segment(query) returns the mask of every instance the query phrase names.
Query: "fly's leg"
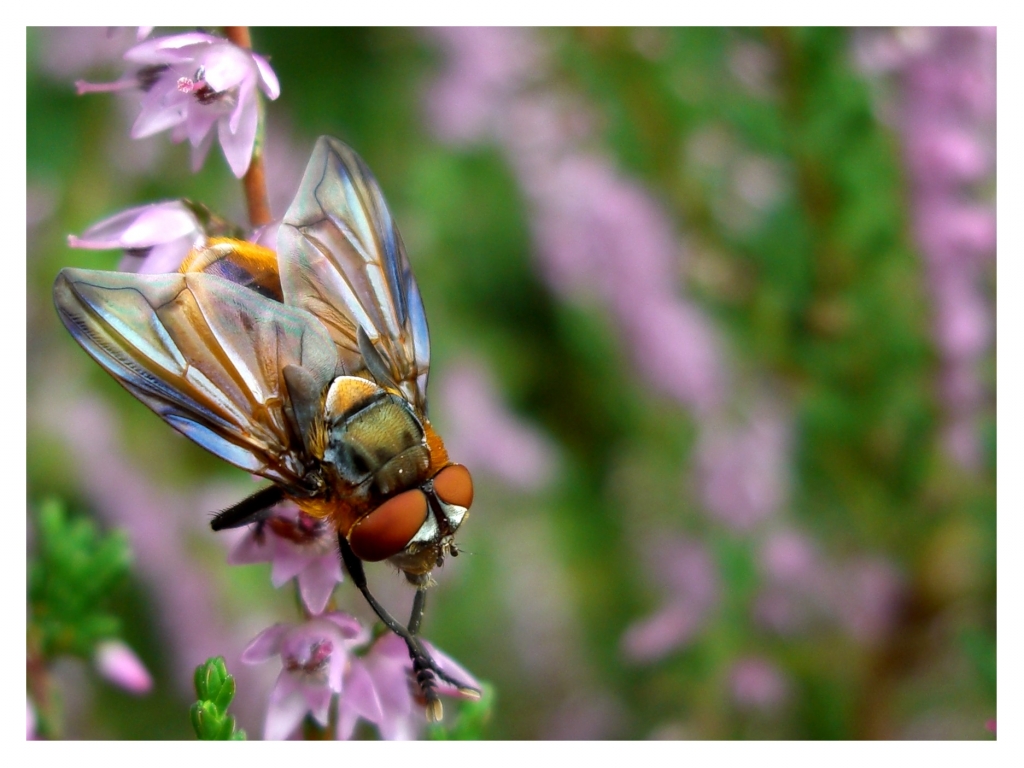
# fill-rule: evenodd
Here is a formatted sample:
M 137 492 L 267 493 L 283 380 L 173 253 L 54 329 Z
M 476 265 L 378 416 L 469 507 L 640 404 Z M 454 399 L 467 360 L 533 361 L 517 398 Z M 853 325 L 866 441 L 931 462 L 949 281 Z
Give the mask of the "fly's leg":
M 339 534 L 338 539 L 342 560 L 354 583 L 382 622 L 393 632 L 404 640 L 408 648 L 416 681 L 426 700 L 427 718 L 436 723 L 443 718 L 443 707 L 435 689 L 436 684 L 435 677 L 440 679 L 467 694 L 480 694 L 475 689 L 467 687 L 441 670 L 423 646 L 416 634 L 419 628 L 425 607 L 426 584 L 418 586 L 408 629 L 394 619 L 369 591 L 362 562 L 352 551 L 343 535 Z
M 423 616 L 425 611 L 428 577 L 421 575 L 414 583 L 417 588 L 415 595 L 408 627 L 409 634 L 418 635 Z
M 215 531 L 238 527 L 262 520 L 269 516 L 270 509 L 284 499 L 284 492 L 279 486 L 273 485 L 258 491 L 232 506 L 216 514 L 211 521 L 211 528 Z

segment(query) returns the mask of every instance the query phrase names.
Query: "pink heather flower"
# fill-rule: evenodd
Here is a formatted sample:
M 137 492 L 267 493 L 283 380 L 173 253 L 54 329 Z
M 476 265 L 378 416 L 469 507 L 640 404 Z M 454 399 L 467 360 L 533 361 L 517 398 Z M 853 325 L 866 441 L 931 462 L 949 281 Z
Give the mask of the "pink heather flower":
M 236 177 L 242 177 L 248 169 L 255 141 L 258 119 L 257 87 L 271 99 L 276 99 L 280 92 L 278 80 L 265 58 L 221 38 L 198 31 L 144 41 L 123 54 L 126 60 L 138 66 L 136 74 L 112 84 L 98 85 L 79 82 L 78 93 L 118 90 L 137 87 L 144 91 L 140 113 L 131 131 L 132 138 L 142 138 L 170 129 L 172 141 L 177 143 L 188 139 L 192 147 L 193 171 L 201 166 L 212 142 L 214 127 L 228 163 Z
M 720 403 L 726 379 L 720 347 L 709 322 L 697 308 L 680 296 L 678 266 L 684 251 L 666 214 L 644 188 L 617 171 L 612 160 L 585 149 L 590 120 L 587 109 L 567 100 L 535 76 L 547 56 L 540 38 L 531 31 L 517 28 L 432 29 L 428 34 L 447 54 L 448 65 L 431 90 L 427 108 L 437 134 L 451 141 L 491 140 L 503 150 L 531 204 L 532 229 L 544 278 L 559 293 L 594 297 L 613 313 L 641 374 L 653 385 L 698 412 Z
M 773 514 L 784 502 L 787 492 L 786 468 L 789 455 L 789 437 L 785 420 L 768 408 L 763 406 L 746 425 L 739 427 L 709 425 L 704 429 L 697 450 L 697 485 L 704 505 L 713 516 L 736 531 L 747 531 Z
M 352 658 L 351 666 L 345 677 L 345 688 L 339 700 L 338 738 L 350 739 L 359 718 L 375 724 L 384 740 L 407 740 L 416 738 L 426 723 L 426 716 L 423 704 L 417 700 L 418 691 L 412 676 L 412 663 L 405 641 L 390 632 L 377 639 L 366 654 Z M 440 668 L 456 680 L 463 681 L 467 687 L 479 688 L 479 683 L 464 669 L 449 657 L 424 641 L 426 648 Z M 438 679 L 437 690 L 440 694 L 453 697 L 467 697 L 457 689 Z
M 501 399 L 489 374 L 478 362 L 466 362 L 456 367 L 445 379 L 441 392 L 442 409 L 447 418 L 446 443 L 449 453 L 474 467 L 474 471 L 490 472 L 514 487 L 526 490 L 539 490 L 550 481 L 557 467 L 557 455 L 549 439 L 535 427 L 511 414 Z
M 759 558 L 762 571 L 770 582 L 783 585 L 798 585 L 817 578 L 818 571 L 817 554 L 811 542 L 801 533 L 791 530 L 773 533 L 763 543 L 760 549 Z
M 982 456 L 976 421 L 988 394 L 982 385 L 963 386 L 964 378 L 979 380 L 978 367 L 993 345 L 995 322 L 987 285 L 996 244 L 995 204 L 983 194 L 985 180 L 995 177 L 996 38 L 994 29 L 959 27 L 909 29 L 880 35 L 889 51 L 887 60 L 900 96 L 897 104 L 890 106 L 903 139 L 914 232 L 923 257 L 933 306 L 935 340 L 941 359 L 941 390 L 957 389 L 957 397 L 947 398 L 944 442 L 953 460 L 967 468 L 977 468 Z M 873 49 L 881 44 L 872 40 Z
M 366 642 L 370 635 L 355 618 L 340 612 L 329 612 L 298 625 L 277 624 L 260 633 L 243 652 L 242 661 L 249 664 L 261 663 L 280 655 L 283 668 L 271 693 L 265 724 L 264 737 L 268 740 L 287 739 L 308 713 L 322 725 L 326 725 L 332 696 L 343 691 L 343 680 L 351 649 Z
M 486 135 L 494 127 L 493 122 L 503 100 L 509 96 L 510 86 L 527 77 L 535 67 L 537 50 L 529 33 L 511 28 L 479 27 L 449 27 L 430 30 L 429 34 L 453 56 L 447 77 L 436 81 L 428 95 L 427 107 L 436 130 L 447 140 L 455 142 L 470 142 Z
M 789 634 L 807 628 L 812 621 L 837 626 L 860 643 L 871 644 L 881 640 L 896 624 L 905 587 L 897 568 L 883 558 L 866 556 L 836 562 L 822 558 L 808 539 L 797 531 L 786 531 L 769 536 L 760 548 L 759 559 L 765 583 L 753 606 L 754 617 L 764 627 L 780 634 Z
M 729 682 L 731 697 L 738 708 L 748 710 L 769 710 L 783 703 L 788 693 L 788 683 L 778 668 L 766 659 L 752 657 L 737 660 L 729 674 Z
M 122 271 L 146 273 L 170 273 L 176 271 L 187 254 L 194 248 L 203 245 L 206 235 L 191 211 L 181 201 L 167 201 L 128 209 L 90 227 L 80 237 L 68 236 L 68 244 L 72 247 L 90 249 L 123 249 L 126 255 L 119 266 Z
M 97 646 L 94 657 L 94 664 L 99 674 L 123 689 L 134 694 L 147 694 L 152 687 L 152 678 L 146 668 L 130 647 L 120 641 L 112 640 L 102 642 Z
M 271 579 L 275 587 L 280 587 L 292 578 L 296 578 L 304 602 L 312 615 L 323 612 L 336 585 L 343 580 L 340 559 L 334 535 L 324 521 L 315 519 L 302 512 L 292 503 L 278 507 L 269 519 L 251 526 L 229 555 L 229 562 L 236 565 L 270 561 L 272 565 Z
M 640 663 L 652 662 L 688 645 L 705 624 L 718 599 L 719 588 L 717 570 L 710 554 L 702 544 L 688 539 L 668 537 L 652 543 L 649 548 L 650 556 L 646 561 L 651 578 L 662 581 L 662 589 L 669 595 L 665 605 L 652 616 L 631 625 L 622 637 L 622 649 L 627 658 Z

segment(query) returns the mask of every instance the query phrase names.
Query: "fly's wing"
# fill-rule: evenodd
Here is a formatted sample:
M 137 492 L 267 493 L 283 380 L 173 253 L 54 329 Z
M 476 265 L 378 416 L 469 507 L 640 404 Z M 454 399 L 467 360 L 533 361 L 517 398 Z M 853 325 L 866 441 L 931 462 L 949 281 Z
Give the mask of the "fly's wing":
M 150 275 L 67 269 L 60 273 L 54 285 L 54 300 L 62 321 L 77 342 L 111 375 L 169 424 L 206 449 L 238 467 L 281 484 L 299 494 L 313 490 L 304 486 L 305 456 L 301 435 L 296 434 L 283 369 L 291 364 L 305 369 L 322 388 L 334 378 L 338 362 L 336 348 L 320 323 L 307 313 L 271 300 L 216 275 L 198 273 Z
M 401 240 L 378 185 L 370 170 L 353 150 L 336 139 L 321 137 L 317 142 L 296 197 L 285 216 L 278 235 L 278 257 L 284 302 L 309 311 L 325 324 L 347 370 L 366 370 L 382 386 L 396 388 L 423 414 L 430 352 L 427 325 L 420 295 Z

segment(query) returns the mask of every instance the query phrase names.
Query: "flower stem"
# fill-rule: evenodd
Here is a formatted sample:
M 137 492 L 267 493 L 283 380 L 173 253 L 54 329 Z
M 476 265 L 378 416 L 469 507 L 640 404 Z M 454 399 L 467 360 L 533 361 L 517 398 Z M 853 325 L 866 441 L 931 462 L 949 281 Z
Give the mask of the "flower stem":
M 249 167 L 243 179 L 243 186 L 246 199 L 250 224 L 255 228 L 270 222 L 272 218 L 267 191 L 263 158 L 263 148 L 265 128 L 265 118 L 262 100 L 257 93 L 258 113 L 258 124 L 256 138 Z M 248 26 L 224 27 L 225 36 L 234 44 L 247 50 L 251 49 L 251 36 Z

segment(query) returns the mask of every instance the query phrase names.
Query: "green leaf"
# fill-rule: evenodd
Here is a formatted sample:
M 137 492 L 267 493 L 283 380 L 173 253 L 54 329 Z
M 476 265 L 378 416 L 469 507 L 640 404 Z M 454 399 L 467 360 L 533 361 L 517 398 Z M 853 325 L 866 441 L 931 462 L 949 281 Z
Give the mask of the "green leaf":
M 121 621 L 107 609 L 111 594 L 126 577 L 132 558 L 127 539 L 123 532 L 103 534 L 89 518 L 68 516 L 62 504 L 54 499 L 43 503 L 33 519 L 37 535 L 28 568 L 30 629 L 38 639 L 38 646 L 43 657 L 49 659 L 62 654 L 71 654 L 87 659 L 91 657 L 97 642 L 119 636 Z
M 244 740 L 246 736 L 243 730 L 236 730 L 236 722 L 233 716 L 227 715 L 227 709 L 233 699 L 235 692 L 235 683 L 233 677 L 227 671 L 224 657 L 212 657 L 196 668 L 194 675 L 194 684 L 199 700 L 190 707 L 190 716 L 195 733 L 200 740 Z

